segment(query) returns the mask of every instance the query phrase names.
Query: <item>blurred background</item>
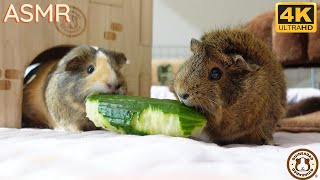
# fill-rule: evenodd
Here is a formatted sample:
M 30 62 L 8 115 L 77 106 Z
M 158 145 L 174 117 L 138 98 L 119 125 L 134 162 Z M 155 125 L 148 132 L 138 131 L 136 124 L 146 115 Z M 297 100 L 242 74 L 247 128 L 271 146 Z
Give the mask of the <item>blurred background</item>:
M 174 63 L 188 58 L 191 54 L 189 47 L 191 38 L 200 38 L 203 32 L 216 28 L 231 26 L 243 25 L 250 21 L 255 17 L 265 12 L 274 10 L 275 8 L 276 0 L 254 1 L 250 0 L 234 1 L 236 0 L 223 1 L 201 0 L 202 1 L 192 0 L 153 0 L 153 41 L 152 52 L 153 66 L 158 65 L 153 68 L 153 84 L 157 83 L 155 79 L 155 73 L 157 73 L 158 82 L 161 75 L 159 72 L 173 71 L 178 67 L 174 67 Z M 285 73 L 287 77 L 289 87 L 309 87 L 320 88 L 320 68 L 314 66 L 310 67 L 297 66 L 294 68 L 286 68 Z M 165 65 L 172 64 L 173 62 L 173 67 Z M 168 78 L 164 74 L 162 78 Z M 158 64 L 163 64 L 160 68 Z M 167 64 L 162 62 L 170 62 Z M 313 1 L 319 3 L 320 1 Z

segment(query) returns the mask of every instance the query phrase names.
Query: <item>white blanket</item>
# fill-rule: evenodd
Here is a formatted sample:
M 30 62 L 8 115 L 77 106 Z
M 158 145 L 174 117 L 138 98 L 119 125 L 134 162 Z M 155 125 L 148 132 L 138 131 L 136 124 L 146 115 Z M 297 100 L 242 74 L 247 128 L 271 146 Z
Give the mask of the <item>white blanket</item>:
M 189 139 L 161 136 L 144 136 L 120 135 L 105 131 L 96 131 L 76 133 L 62 131 L 31 129 L 14 129 L 0 128 L 0 179 L 108 179 L 191 179 L 292 179 L 287 170 L 286 163 L 289 154 L 297 148 L 307 148 L 313 151 L 320 159 L 320 134 L 316 133 L 278 133 L 274 135 L 275 141 L 279 146 L 230 145 L 221 147 L 214 144 L 210 144 Z M 170 93 L 166 87 L 153 87 L 151 93 L 153 97 L 175 99 L 174 95 Z M 294 98 L 295 91 L 290 91 Z
M 297 148 L 309 148 L 320 158 L 320 133 L 302 133 L 298 134 L 286 133 L 275 133 L 275 141 L 281 146 L 265 146 L 231 145 L 222 147 L 185 138 L 168 137 L 159 135 L 149 136 L 118 135 L 107 131 L 97 131 L 77 133 L 49 130 L 27 129 L 12 129 L 0 128 L 0 179 L 15 179 L 19 178 L 30 179 L 136 179 L 147 179 L 151 178 L 162 179 L 223 179 L 292 179 L 286 168 L 286 161 L 290 153 Z

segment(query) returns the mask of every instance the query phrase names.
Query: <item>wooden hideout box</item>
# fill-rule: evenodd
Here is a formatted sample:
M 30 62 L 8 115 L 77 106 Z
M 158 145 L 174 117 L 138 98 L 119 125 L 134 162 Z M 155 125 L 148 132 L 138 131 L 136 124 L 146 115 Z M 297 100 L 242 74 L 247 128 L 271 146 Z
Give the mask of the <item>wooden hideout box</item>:
M 56 47 L 63 48 L 71 45 L 88 44 L 108 49 L 118 50 L 125 53 L 130 63 L 123 68 L 123 72 L 127 78 L 129 95 L 149 96 L 150 92 L 151 74 L 151 57 L 152 35 L 152 0 L 44 0 L 2 0 L 0 3 L 0 15 L 2 21 L 0 25 L 0 127 L 6 127 L 17 128 L 21 127 L 22 97 L 24 72 L 27 66 L 31 64 L 36 57 L 40 54 L 45 54 L 48 50 Z M 58 22 L 49 22 L 48 17 L 41 17 L 37 23 L 33 21 L 28 23 L 18 22 L 11 18 L 4 22 L 4 18 L 10 4 L 13 4 L 19 17 L 27 18 L 28 16 L 21 14 L 20 7 L 24 4 L 39 5 L 44 12 L 51 3 L 54 7 L 57 4 L 66 4 L 70 7 L 69 15 L 71 23 L 67 23 L 64 19 Z M 34 13 L 32 8 L 25 8 L 25 10 Z

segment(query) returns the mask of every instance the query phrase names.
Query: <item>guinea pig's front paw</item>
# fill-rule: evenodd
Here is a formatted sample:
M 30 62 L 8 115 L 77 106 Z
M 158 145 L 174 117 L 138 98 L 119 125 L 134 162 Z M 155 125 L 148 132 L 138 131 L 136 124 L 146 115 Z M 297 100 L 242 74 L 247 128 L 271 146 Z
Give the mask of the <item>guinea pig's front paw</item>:
M 128 91 L 127 88 L 121 88 L 117 90 L 116 93 L 117 94 L 123 95 L 127 95 Z
M 279 145 L 275 143 L 273 139 L 261 139 L 261 145 L 266 145 L 279 146 Z

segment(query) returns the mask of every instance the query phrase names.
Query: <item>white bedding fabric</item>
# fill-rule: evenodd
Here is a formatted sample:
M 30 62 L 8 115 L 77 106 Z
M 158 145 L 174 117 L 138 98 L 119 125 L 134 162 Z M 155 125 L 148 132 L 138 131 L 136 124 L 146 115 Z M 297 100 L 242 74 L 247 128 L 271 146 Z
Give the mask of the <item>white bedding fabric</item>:
M 105 131 L 95 131 L 78 133 L 43 129 L 16 129 L 0 128 L 0 179 L 100 179 L 205 179 L 292 179 L 286 168 L 286 161 L 290 153 L 298 148 L 307 148 L 313 151 L 320 159 L 320 133 L 278 133 L 274 134 L 275 141 L 279 146 L 230 145 L 221 147 L 216 145 L 197 141 L 185 138 L 168 137 L 159 135 L 147 136 L 120 135 Z M 175 98 L 163 87 L 153 87 L 152 97 L 163 98 Z
M 302 133 L 298 134 L 284 133 L 275 133 L 275 141 L 281 146 L 265 146 L 231 145 L 220 147 L 214 144 L 205 143 L 183 138 L 169 137 L 157 135 L 148 136 L 119 135 L 105 131 L 97 131 L 77 133 L 60 131 L 31 129 L 12 129 L 0 128 L 0 179 L 15 179 L 19 178 L 30 179 L 119 179 L 137 179 L 143 177 L 147 179 L 151 178 L 162 179 L 199 179 L 214 179 L 218 178 L 231 179 L 292 179 L 286 169 L 286 160 L 290 153 L 297 148 L 309 148 L 320 158 L 320 133 Z

